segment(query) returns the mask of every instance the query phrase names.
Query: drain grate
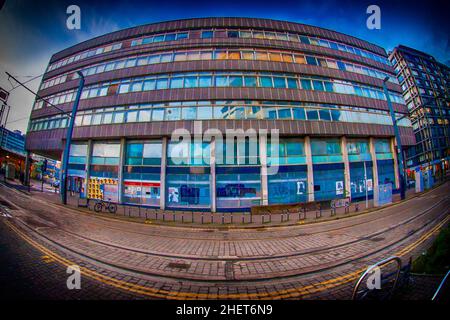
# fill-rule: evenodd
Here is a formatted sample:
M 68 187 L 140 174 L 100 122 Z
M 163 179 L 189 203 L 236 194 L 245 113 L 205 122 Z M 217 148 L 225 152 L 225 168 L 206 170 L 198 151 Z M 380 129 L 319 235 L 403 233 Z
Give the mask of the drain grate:
M 167 267 L 172 269 L 185 270 L 189 269 L 190 265 L 191 264 L 180 262 L 172 262 L 168 264 Z

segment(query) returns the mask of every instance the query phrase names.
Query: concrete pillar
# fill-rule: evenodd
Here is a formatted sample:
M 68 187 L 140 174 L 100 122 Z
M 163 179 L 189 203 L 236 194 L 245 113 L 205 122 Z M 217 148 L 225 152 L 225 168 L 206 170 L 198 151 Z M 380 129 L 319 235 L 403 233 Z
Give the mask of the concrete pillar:
M 341 150 L 343 159 L 344 167 L 345 197 L 350 197 L 351 199 L 350 177 L 350 168 L 348 155 L 347 146 L 347 141 L 346 137 L 341 137 Z
M 391 138 L 391 151 L 393 155 L 394 165 L 394 170 L 395 184 L 395 188 L 398 189 L 400 188 L 400 182 L 399 171 L 398 158 L 397 149 L 396 145 L 395 138 Z
M 161 161 L 160 182 L 160 209 L 163 210 L 165 209 L 166 189 L 166 176 L 167 156 L 167 145 L 168 141 L 167 137 L 163 137 L 162 140 L 162 152 Z
M 261 134 L 259 136 L 259 157 L 261 165 L 261 204 L 264 205 L 268 205 L 268 187 L 267 164 L 267 135 Z
M 212 137 L 212 139 L 210 143 L 210 174 L 211 178 L 210 189 L 210 194 L 211 212 L 216 212 L 216 159 L 216 142 L 215 137 Z
M 308 195 L 308 201 L 310 202 L 314 201 L 314 183 L 313 166 L 312 157 L 311 146 L 310 137 L 306 136 L 304 140 L 305 154 L 306 158 L 307 170 L 307 175 L 308 185 L 307 189 Z
M 373 176 L 373 186 L 374 202 L 374 206 L 378 206 L 378 191 L 379 183 L 378 176 L 377 161 L 375 147 L 375 142 L 373 137 L 370 137 L 369 142 L 369 147 L 372 160 Z
M 87 149 L 87 153 L 85 169 L 85 180 L 84 185 L 85 195 L 87 199 L 88 197 L 88 191 L 90 172 L 91 156 L 92 154 L 93 142 L 91 138 L 89 141 L 88 139 Z
M 120 143 L 120 156 L 119 160 L 118 177 L 118 202 L 122 204 L 123 194 L 123 169 L 125 161 L 126 140 L 125 138 L 121 138 Z

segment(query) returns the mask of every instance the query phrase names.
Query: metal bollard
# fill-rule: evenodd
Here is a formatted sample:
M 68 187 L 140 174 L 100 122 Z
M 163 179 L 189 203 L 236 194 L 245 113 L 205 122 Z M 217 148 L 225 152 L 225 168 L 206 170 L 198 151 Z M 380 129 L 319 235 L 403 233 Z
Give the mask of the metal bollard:
M 204 214 L 202 211 L 201 216 L 201 224 L 205 223 L 204 222 Z
M 165 212 L 163 212 L 163 217 L 162 221 L 165 221 Z
M 246 215 L 242 214 L 242 224 L 245 224 L 245 216 Z
M 355 212 L 358 212 L 359 210 L 359 204 L 355 204 Z
M 174 211 L 173 216 L 173 222 L 176 222 L 176 215 Z
M 155 214 L 155 220 L 158 220 L 158 211 L 156 211 Z
M 192 210 L 191 215 L 191 222 L 194 223 L 194 214 Z
M 181 218 L 182 225 L 184 222 L 184 211 Z
M 222 213 L 221 221 L 223 221 L 220 223 L 224 224 L 224 213 Z
M 233 213 L 231 213 L 230 222 L 232 225 L 233 223 L 233 215 L 234 217 Z

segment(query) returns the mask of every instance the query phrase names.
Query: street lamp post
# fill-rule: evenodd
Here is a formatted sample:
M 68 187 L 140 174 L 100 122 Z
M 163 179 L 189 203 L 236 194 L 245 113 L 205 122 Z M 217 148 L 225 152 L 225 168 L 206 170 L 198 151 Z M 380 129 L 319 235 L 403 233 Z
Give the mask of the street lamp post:
M 66 142 L 64 150 L 63 157 L 61 172 L 61 177 L 60 190 L 61 200 L 62 204 L 67 204 L 67 181 L 68 163 L 71 143 L 74 124 L 75 119 L 79 103 L 80 98 L 84 85 L 84 77 L 82 73 L 78 71 L 80 78 L 77 94 L 72 109 L 71 117 L 69 119 L 69 126 L 67 130 L 66 138 Z
M 405 188 L 404 165 L 404 160 L 401 141 L 398 127 L 397 122 L 390 98 L 387 88 L 386 83 L 389 79 L 389 77 L 386 77 L 383 82 L 383 88 L 386 98 L 390 114 L 392 119 L 397 147 L 396 151 L 399 159 L 398 164 L 399 169 L 400 185 L 400 195 L 402 200 L 405 199 Z

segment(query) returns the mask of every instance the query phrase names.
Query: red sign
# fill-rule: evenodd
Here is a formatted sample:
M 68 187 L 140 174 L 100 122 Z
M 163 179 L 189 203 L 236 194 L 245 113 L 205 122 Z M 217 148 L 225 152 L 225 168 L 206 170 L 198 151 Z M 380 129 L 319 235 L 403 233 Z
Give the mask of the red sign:
M 150 182 L 132 181 L 124 181 L 124 185 L 127 186 L 134 186 L 151 187 L 160 187 L 160 182 Z

